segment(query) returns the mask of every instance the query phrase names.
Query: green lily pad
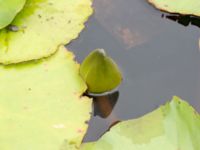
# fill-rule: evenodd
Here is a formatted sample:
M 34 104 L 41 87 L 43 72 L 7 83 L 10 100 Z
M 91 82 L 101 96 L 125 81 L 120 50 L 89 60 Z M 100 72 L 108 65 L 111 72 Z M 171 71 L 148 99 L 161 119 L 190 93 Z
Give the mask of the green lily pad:
M 109 57 L 108 57 L 103 49 L 97 49 L 92 52 L 86 57 L 81 65 L 80 69 L 80 73 L 83 78 L 87 84 L 88 86 L 88 92 L 97 94 L 107 92 L 112 90 L 118 86 L 121 82 L 122 80 L 122 76 L 120 71 L 118 67 L 114 61 Z
M 177 13 L 185 15 L 191 15 L 200 16 L 200 1 L 198 0 L 147 0 L 157 8 L 161 10 L 166 11 L 172 13 Z
M 172 101 L 164 106 L 162 106 L 156 110 L 138 119 L 131 120 L 122 122 L 116 125 L 97 142 L 83 144 L 81 150 L 133 150 L 193 150 L 200 150 L 200 143 L 199 145 L 200 138 L 200 115 L 186 102 L 175 96 Z
M 6 66 L 0 64 L 0 70 L 1 74 L 0 79 L 0 131 L 0 149 L 3 150 L 65 150 L 69 148 L 78 148 L 88 127 L 86 121 L 90 119 L 90 115 L 92 102 L 88 97 L 80 97 L 86 89 L 86 85 L 79 75 L 79 66 L 73 60 L 73 55 L 62 46 L 61 46 L 57 53 L 49 58 Z
M 0 0 L 0 29 L 4 28 L 5 27 L 11 23 L 16 15 L 20 12 L 25 4 L 26 0 Z
M 0 31 L 0 63 L 7 64 L 22 62 L 31 60 L 38 59 L 49 56 L 54 53 L 57 49 L 59 45 L 65 44 L 69 43 L 72 39 L 75 39 L 84 27 L 84 24 L 92 13 L 92 4 L 91 0 L 27 0 L 23 10 L 17 15 L 12 24 L 15 28 L 15 33 L 14 31 L 8 29 L 4 29 Z M 17 27 L 18 31 L 16 31 Z

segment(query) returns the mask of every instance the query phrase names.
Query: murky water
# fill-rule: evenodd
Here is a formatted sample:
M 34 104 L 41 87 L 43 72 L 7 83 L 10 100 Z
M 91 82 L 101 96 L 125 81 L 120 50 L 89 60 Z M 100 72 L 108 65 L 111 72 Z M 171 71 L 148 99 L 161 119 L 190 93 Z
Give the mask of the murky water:
M 117 62 L 124 74 L 124 79 L 123 83 L 119 88 L 119 93 L 115 94 L 114 102 L 110 105 L 113 110 L 103 115 L 97 112 L 103 109 L 95 105 L 96 111 L 90 123 L 89 131 L 85 138 L 85 141 L 92 141 L 98 139 L 109 127 L 112 123 L 118 120 L 124 120 L 139 117 L 151 111 L 167 101 L 175 95 L 187 100 L 200 112 L 200 61 L 199 40 L 200 36 L 199 19 L 195 18 L 174 16 L 158 11 L 151 6 L 144 0 L 94 0 L 95 13 L 91 18 L 87 24 L 87 28 L 81 33 L 80 38 L 74 41 L 67 47 L 76 54 L 76 58 L 80 63 L 88 53 L 96 48 L 104 48 L 111 57 Z M 102 105 L 97 100 L 96 104 Z

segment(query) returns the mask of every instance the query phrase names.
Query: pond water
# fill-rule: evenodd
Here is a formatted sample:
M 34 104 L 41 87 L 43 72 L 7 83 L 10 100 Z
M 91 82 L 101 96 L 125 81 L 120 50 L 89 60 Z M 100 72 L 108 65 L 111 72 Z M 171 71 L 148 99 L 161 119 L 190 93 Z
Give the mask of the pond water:
M 200 53 L 199 48 L 200 30 L 198 26 L 200 26 L 200 20 L 197 18 L 174 16 L 155 9 L 144 0 L 94 0 L 94 6 L 95 12 L 86 25 L 86 29 L 81 33 L 79 38 L 66 47 L 75 53 L 77 62 L 80 62 L 93 50 L 97 48 L 104 48 L 108 54 L 115 60 L 122 70 L 124 79 L 122 84 L 116 92 L 111 96 L 100 98 L 104 100 L 101 102 L 96 101 L 94 113 L 92 119 L 89 123 L 90 125 L 88 133 L 83 141 L 93 141 L 99 138 L 105 131 L 109 129 L 110 125 L 119 120 L 125 120 L 139 117 L 155 109 L 169 100 L 175 95 L 187 100 L 200 112 Z M 104 104 L 105 99 L 112 99 L 111 105 L 105 105 L 106 108 L 98 106 Z M 99 111 L 105 111 L 105 108 L 109 110 L 104 115 Z

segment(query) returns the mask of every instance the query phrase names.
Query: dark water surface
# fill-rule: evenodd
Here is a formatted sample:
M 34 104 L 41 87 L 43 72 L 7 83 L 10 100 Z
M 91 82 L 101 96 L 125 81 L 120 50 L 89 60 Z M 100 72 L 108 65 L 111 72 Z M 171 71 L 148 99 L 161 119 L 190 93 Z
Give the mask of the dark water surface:
M 124 120 L 139 117 L 153 110 L 170 99 L 175 95 L 187 100 L 200 112 L 200 53 L 199 49 L 200 27 L 200 22 L 198 18 L 174 16 L 159 11 L 155 9 L 144 0 L 94 0 L 95 13 L 90 19 L 85 30 L 81 33 L 79 38 L 71 43 L 68 47 L 75 53 L 77 61 L 81 62 L 88 54 L 88 53 L 96 48 L 104 48 L 107 52 L 119 65 L 124 75 L 124 79 L 123 83 L 119 88 L 119 93 L 115 93 L 115 100 L 111 105 L 113 110 L 102 115 L 97 112 L 102 108 L 95 106 L 96 111 L 90 123 L 89 131 L 85 138 L 85 141 L 92 141 L 98 139 L 109 127 L 112 123 L 118 120 Z

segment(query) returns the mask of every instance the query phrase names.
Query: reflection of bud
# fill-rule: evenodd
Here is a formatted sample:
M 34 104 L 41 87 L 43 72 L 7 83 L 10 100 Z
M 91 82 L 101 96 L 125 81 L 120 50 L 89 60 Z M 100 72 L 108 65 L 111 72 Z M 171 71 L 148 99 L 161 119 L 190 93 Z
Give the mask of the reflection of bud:
M 94 99 L 94 113 L 95 117 L 97 115 L 103 118 L 107 118 L 111 113 L 117 102 L 119 96 L 119 92 L 117 90 L 116 92 L 106 95 L 99 96 L 95 96 L 93 97 Z
M 80 70 L 80 74 L 86 83 L 88 87 L 88 92 L 98 94 L 110 91 L 114 89 L 121 83 L 122 79 L 122 75 L 116 63 L 109 57 L 108 57 L 103 49 L 97 49 L 90 53 L 85 59 L 81 65 Z

